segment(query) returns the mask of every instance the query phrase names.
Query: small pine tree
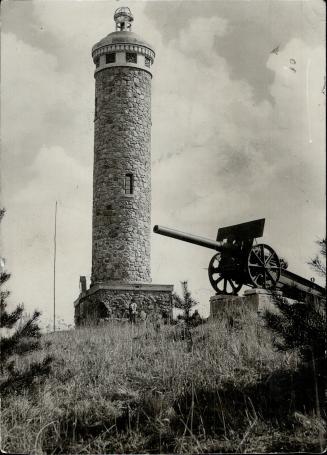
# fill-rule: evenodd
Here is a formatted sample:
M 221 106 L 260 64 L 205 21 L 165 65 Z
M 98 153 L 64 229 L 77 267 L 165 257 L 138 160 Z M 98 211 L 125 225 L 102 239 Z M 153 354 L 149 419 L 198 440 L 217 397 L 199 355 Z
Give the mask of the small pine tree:
M 185 321 L 189 321 L 190 317 L 190 312 L 191 308 L 198 304 L 198 301 L 193 298 L 188 288 L 188 282 L 186 281 L 181 281 L 182 291 L 182 297 L 175 293 L 173 293 L 173 303 L 176 308 L 184 310 L 184 317 Z
M 320 254 L 317 254 L 315 258 L 311 259 L 308 264 L 310 265 L 314 272 L 315 272 L 320 276 L 326 277 L 326 238 L 322 238 L 324 239 L 319 240 L 316 242 L 318 245 L 320 249 Z
M 266 326 L 276 334 L 275 346 L 281 351 L 297 351 L 303 363 L 302 368 L 311 371 L 315 379 L 317 410 L 319 409 L 319 403 L 323 396 L 326 380 L 326 296 L 323 298 L 317 298 L 310 296 L 303 302 L 297 302 L 290 305 L 282 296 L 274 296 L 274 302 L 279 311 L 272 313 L 268 311 L 264 315 Z M 309 263 L 318 274 L 327 269 L 324 260 L 326 256 L 326 240 L 324 239 L 319 242 L 320 248 L 320 254 L 310 261 Z
M 312 359 L 322 359 L 325 354 L 326 299 L 319 299 L 309 295 L 305 302 L 300 302 L 290 305 L 281 297 L 275 296 L 275 303 L 280 313 L 274 313 L 266 312 L 265 319 L 267 326 L 280 336 L 281 341 L 275 343 L 279 350 L 287 351 L 297 349 L 305 362 L 309 362 Z M 325 257 L 326 259 L 326 239 L 322 239 L 321 241 L 317 242 L 320 247 L 320 254 L 310 261 L 309 264 L 318 275 L 322 275 L 326 270 Z
M 0 343 L 0 393 L 3 396 L 10 392 L 14 391 L 18 392 L 27 388 L 31 388 L 32 385 L 48 376 L 52 359 L 50 356 L 45 357 L 43 361 L 39 362 L 32 362 L 29 367 L 22 370 L 15 367 L 14 355 L 22 356 L 33 351 L 40 349 L 40 329 L 37 323 L 40 313 L 36 310 L 32 316 L 23 321 L 23 305 L 18 305 L 12 312 L 8 312 L 7 305 L 7 299 L 10 294 L 8 290 L 3 290 L 3 285 L 9 280 L 10 276 L 6 271 L 0 269 L 0 329 L 5 329 L 7 330 L 14 329 L 13 333 L 8 336 L 1 336 Z M 0 222 L 4 214 L 4 209 L 0 209 Z
M 326 312 L 323 304 L 314 301 L 302 302 L 297 302 L 293 304 L 287 303 L 284 298 L 275 295 L 274 302 L 279 311 L 278 313 L 265 312 L 265 320 L 267 327 L 279 335 L 279 340 L 274 341 L 276 346 L 280 351 L 291 351 L 297 349 L 303 361 L 308 362 L 324 358 L 325 354 L 325 348 Z

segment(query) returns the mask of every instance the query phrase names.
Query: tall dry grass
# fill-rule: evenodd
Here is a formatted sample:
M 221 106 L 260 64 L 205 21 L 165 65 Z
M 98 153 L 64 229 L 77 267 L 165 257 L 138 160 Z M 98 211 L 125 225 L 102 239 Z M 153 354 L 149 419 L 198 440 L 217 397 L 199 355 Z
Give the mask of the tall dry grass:
M 1 416 L 2 449 L 9 452 L 48 453 L 172 453 L 191 452 L 196 453 L 230 451 L 260 451 L 317 449 L 323 420 L 317 418 L 309 400 L 303 400 L 297 390 L 298 356 L 275 352 L 271 336 L 254 314 L 244 313 L 231 326 L 228 318 L 212 321 L 189 331 L 176 326 L 163 326 L 159 334 L 151 327 L 114 323 L 94 328 L 85 328 L 63 333 L 50 334 L 44 338 L 44 349 L 55 357 L 51 375 L 37 393 L 22 392 L 3 400 Z M 29 362 L 43 353 L 35 353 L 23 361 Z

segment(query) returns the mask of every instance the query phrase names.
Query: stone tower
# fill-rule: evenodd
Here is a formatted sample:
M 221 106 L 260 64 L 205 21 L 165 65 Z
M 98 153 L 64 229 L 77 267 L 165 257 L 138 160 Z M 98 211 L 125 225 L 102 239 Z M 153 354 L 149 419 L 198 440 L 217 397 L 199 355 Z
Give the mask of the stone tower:
M 92 282 L 150 282 L 151 176 L 151 68 L 155 55 L 150 45 L 131 31 L 133 18 L 128 8 L 120 8 L 115 12 L 116 31 L 110 34 L 95 45 L 92 50 L 92 55 L 95 66 L 95 108 L 94 133 L 93 221 Z
M 152 70 L 155 54 L 151 46 L 132 31 L 133 16 L 129 8 L 121 7 L 116 10 L 114 16 L 116 31 L 111 33 L 93 46 L 92 56 L 95 67 L 94 163 L 93 182 L 92 272 L 90 289 L 86 290 L 84 278 L 79 299 L 75 303 L 75 318 L 77 322 L 89 317 L 105 317 L 106 313 L 122 316 L 132 297 L 144 311 L 171 311 L 172 285 L 151 285 L 150 259 L 151 207 L 151 88 Z

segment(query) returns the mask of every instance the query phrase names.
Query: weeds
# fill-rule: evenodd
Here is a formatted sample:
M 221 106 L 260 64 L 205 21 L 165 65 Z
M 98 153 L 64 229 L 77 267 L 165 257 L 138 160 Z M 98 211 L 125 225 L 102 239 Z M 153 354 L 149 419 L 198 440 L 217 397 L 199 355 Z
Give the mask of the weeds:
M 190 334 L 184 337 L 180 335 L 176 326 L 164 326 L 159 334 L 144 327 L 114 324 L 96 328 L 84 328 L 69 332 L 48 335 L 43 341 L 47 353 L 55 358 L 50 376 L 34 395 L 12 396 L 3 401 L 2 418 L 2 448 L 8 452 L 51 453 L 188 453 L 272 451 L 293 445 L 292 450 L 318 450 L 324 415 L 316 417 L 314 397 L 309 376 L 312 372 L 299 370 L 297 355 L 276 351 L 273 347 L 271 335 L 263 325 L 258 325 L 255 315 L 243 314 L 231 324 L 223 319 L 189 329 Z M 30 354 L 30 361 L 35 361 L 37 354 Z

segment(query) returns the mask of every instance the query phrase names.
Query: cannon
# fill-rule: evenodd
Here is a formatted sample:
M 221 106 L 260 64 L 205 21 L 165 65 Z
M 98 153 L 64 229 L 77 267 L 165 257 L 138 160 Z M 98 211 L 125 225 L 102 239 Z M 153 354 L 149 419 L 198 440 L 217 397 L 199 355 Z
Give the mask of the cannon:
M 217 252 L 211 259 L 208 268 L 209 279 L 212 286 L 217 294 L 232 294 L 237 295 L 243 285 L 256 288 L 263 288 L 269 290 L 275 288 L 279 280 L 282 268 L 286 268 L 287 264 L 284 260 L 279 258 L 275 251 L 269 245 L 262 243 L 257 243 L 256 239 L 263 236 L 265 218 L 218 229 L 216 241 L 160 226 L 155 225 L 153 229 L 155 233 L 159 234 L 214 250 Z

